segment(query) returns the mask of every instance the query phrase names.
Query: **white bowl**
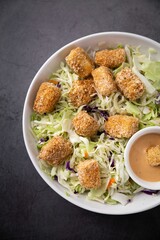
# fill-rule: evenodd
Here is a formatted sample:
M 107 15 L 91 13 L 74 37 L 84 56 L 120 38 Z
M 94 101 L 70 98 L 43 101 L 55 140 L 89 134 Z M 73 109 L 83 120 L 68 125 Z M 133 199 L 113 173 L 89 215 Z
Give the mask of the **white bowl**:
M 152 40 L 145 37 L 129 33 L 117 32 L 105 32 L 103 33 L 98 33 L 84 37 L 70 43 L 63 47 L 51 56 L 43 65 L 35 76 L 30 86 L 25 100 L 23 114 L 23 132 L 24 140 L 28 154 L 34 166 L 40 175 L 49 186 L 56 192 L 64 198 L 70 202 L 80 207 L 94 212 L 106 214 L 127 214 L 139 212 L 152 208 L 160 204 L 160 198 L 159 194 L 152 196 L 147 195 L 143 193 L 137 194 L 130 203 L 125 206 L 119 204 L 115 205 L 110 205 L 104 204 L 97 202 L 88 200 L 83 196 L 71 195 L 69 198 L 65 193 L 65 189 L 61 185 L 54 181 L 41 170 L 38 164 L 37 158 L 37 154 L 38 154 L 35 141 L 31 133 L 30 128 L 30 116 L 32 112 L 33 102 L 37 91 L 41 83 L 51 75 L 51 73 L 57 70 L 61 61 L 63 61 L 66 56 L 70 51 L 70 50 L 76 46 L 79 46 L 83 48 L 91 47 L 92 48 L 97 48 L 98 43 L 104 44 L 108 47 L 115 47 L 119 44 L 129 44 L 137 46 L 141 45 L 143 51 L 147 51 L 149 47 L 155 48 L 160 53 L 160 44 Z
M 124 156 L 125 164 L 127 171 L 130 176 L 136 183 L 145 188 L 153 190 L 160 190 L 160 181 L 158 182 L 152 182 L 144 180 L 137 176 L 134 172 L 131 166 L 130 161 L 129 154 L 130 156 L 130 151 L 132 147 L 136 140 L 137 140 L 141 137 L 147 134 L 154 133 L 159 134 L 160 136 L 160 127 L 156 126 L 154 127 L 149 127 L 142 129 L 134 134 L 129 140 L 127 144 L 124 152 Z

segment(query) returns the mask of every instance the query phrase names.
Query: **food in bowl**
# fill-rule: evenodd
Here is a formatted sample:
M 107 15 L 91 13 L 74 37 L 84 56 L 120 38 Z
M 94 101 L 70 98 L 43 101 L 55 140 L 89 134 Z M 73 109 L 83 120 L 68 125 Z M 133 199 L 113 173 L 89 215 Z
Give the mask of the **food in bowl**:
M 124 149 L 129 139 L 134 133 L 140 129 L 160 124 L 159 113 L 160 115 L 159 95 L 158 90 L 160 89 L 158 77 L 158 68 L 159 62 L 152 60 L 152 53 L 155 54 L 153 49 L 148 49 L 148 53 L 142 54 L 140 47 L 124 45 L 113 49 L 105 49 L 105 54 L 100 50 L 91 49 L 88 51 L 79 47 L 73 48 L 60 65 L 58 70 L 52 74 L 46 82 L 50 83 L 57 92 L 61 91 L 61 97 L 57 97 L 52 111 L 47 109 L 43 113 L 36 110 L 31 117 L 31 126 L 33 134 L 37 142 L 37 146 L 40 151 L 38 160 L 41 167 L 46 173 L 70 191 L 76 194 L 82 194 L 86 193 L 89 199 L 111 204 L 116 204 L 118 203 L 127 204 L 130 200 L 141 188 L 130 178 L 124 164 Z M 41 152 L 49 152 L 50 156 L 46 158 L 42 157 Z M 62 144 L 59 149 L 59 142 L 54 140 L 61 136 Z M 39 105 L 43 107 L 43 101 L 40 100 Z M 99 59 L 96 57 L 98 53 L 100 53 Z M 49 94 L 46 94 L 46 98 L 49 99 Z M 85 128 L 89 121 L 90 125 Z M 79 115 L 84 117 L 78 119 Z M 130 84 L 126 81 L 127 77 Z M 74 123 L 79 121 L 77 125 Z M 60 150 L 55 151 L 55 148 Z
M 157 144 L 160 144 L 160 134 L 155 133 L 151 133 L 142 136 L 137 140 L 135 142 L 132 147 L 130 151 L 130 156 L 129 154 L 130 162 L 131 166 L 136 175 L 143 179 L 147 181 L 157 182 L 158 180 L 160 183 L 160 166 L 159 168 L 160 162 L 160 145 Z
M 153 190 L 160 190 L 160 127 L 158 126 L 149 126 L 151 127 L 144 128 L 140 130 L 130 138 L 127 144 L 124 152 L 124 156 L 125 164 L 127 171 L 132 179 L 138 184 L 143 187 L 146 188 Z
M 148 147 L 147 152 L 146 150 L 147 156 L 147 160 L 149 165 L 153 167 L 159 166 L 160 164 L 160 146 L 158 143 L 156 146 L 154 141 L 154 146 L 152 146 Z M 154 135 L 154 136 L 150 138 L 153 139 L 153 137 L 158 138 L 160 139 L 160 135 L 156 134 L 158 135 Z

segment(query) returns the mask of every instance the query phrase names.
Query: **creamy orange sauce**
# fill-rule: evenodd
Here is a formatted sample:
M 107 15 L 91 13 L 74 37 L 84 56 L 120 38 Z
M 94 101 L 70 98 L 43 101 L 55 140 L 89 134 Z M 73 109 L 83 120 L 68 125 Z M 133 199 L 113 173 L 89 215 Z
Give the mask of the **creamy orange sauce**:
M 153 167 L 148 164 L 146 150 L 150 147 L 152 147 L 160 144 L 160 134 L 152 133 L 151 134 L 147 134 L 141 137 L 137 140 L 135 142 L 131 148 L 129 155 L 129 158 L 131 167 L 136 175 L 142 179 L 148 181 L 150 181 L 155 182 L 160 181 L 160 166 Z

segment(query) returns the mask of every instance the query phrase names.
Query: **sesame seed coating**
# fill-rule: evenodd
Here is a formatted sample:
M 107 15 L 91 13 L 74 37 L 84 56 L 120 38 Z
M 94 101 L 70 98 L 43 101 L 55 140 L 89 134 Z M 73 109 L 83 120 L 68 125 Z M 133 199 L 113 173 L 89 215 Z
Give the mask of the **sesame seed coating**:
M 90 159 L 92 160 L 86 160 L 82 162 L 80 162 L 77 168 L 78 170 L 78 178 L 80 182 L 81 185 L 87 189 L 95 189 L 99 187 L 100 187 L 101 183 L 100 175 L 100 171 L 98 163 L 96 160 Z
M 109 68 L 116 68 L 120 66 L 124 61 L 125 63 L 126 57 L 125 50 L 121 48 L 117 48 L 119 49 L 109 50 L 107 49 L 96 52 L 95 57 L 95 63 L 100 66 L 105 66 Z
M 97 68 L 92 71 L 93 81 L 94 79 L 95 88 L 98 92 L 104 96 L 108 96 L 117 91 L 116 85 L 114 79 L 113 81 L 113 77 L 112 73 L 109 68 L 102 66 L 98 68 Z
M 135 117 L 124 115 L 113 115 L 115 116 L 110 116 L 106 122 L 105 123 L 105 130 L 110 136 L 120 138 L 130 138 L 134 133 L 138 131 L 139 124 L 139 120 Z
M 69 141 L 64 138 L 60 136 L 55 136 L 57 137 L 54 137 L 47 142 L 46 145 L 43 146 L 39 153 L 39 158 L 43 160 L 48 162 L 49 164 L 54 165 L 58 165 L 62 163 L 66 160 L 68 156 L 72 154 L 72 145 Z
M 84 80 L 77 80 L 73 81 L 73 84 L 71 89 L 69 93 L 69 98 L 71 102 L 74 106 L 79 107 L 82 105 L 88 104 L 88 103 L 92 101 L 93 97 L 93 96 L 96 92 L 95 88 L 94 87 L 94 83 L 92 79 L 86 79 Z
M 36 112 L 40 114 L 49 113 L 47 112 L 52 112 L 61 95 L 61 92 L 59 88 L 57 87 L 52 83 L 47 82 L 43 82 L 40 86 L 35 99 L 33 109 Z
M 90 59 L 88 55 L 84 50 L 83 48 L 78 47 L 76 48 L 71 50 L 71 51 L 67 57 L 66 56 L 66 61 L 69 66 L 80 78 L 84 78 L 90 75 L 90 74 L 94 67 L 92 60 Z
M 126 67 L 127 68 L 122 69 L 118 74 L 117 72 L 116 78 L 116 82 L 119 89 L 125 97 L 132 101 L 139 99 L 143 94 L 144 92 L 144 86 L 140 79 L 133 73 L 131 69 Z
M 151 166 L 155 167 L 160 165 L 160 145 L 156 145 L 156 146 L 148 148 L 147 151 L 147 158 L 148 162 Z
M 94 136 L 97 132 L 99 128 L 99 126 L 96 120 L 86 112 L 84 111 L 80 111 L 74 118 L 72 121 L 75 131 L 77 134 L 85 137 L 90 137 Z

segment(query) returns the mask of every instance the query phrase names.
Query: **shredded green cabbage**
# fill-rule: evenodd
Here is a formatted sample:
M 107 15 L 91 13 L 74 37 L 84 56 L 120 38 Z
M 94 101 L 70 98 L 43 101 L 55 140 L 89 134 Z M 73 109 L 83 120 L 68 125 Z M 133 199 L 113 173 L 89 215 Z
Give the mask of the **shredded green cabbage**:
M 100 127 L 101 134 L 93 139 L 82 137 L 76 134 L 72 127 L 72 119 L 82 108 L 82 106 L 77 109 L 68 102 L 68 94 L 72 86 L 73 81 L 77 80 L 78 76 L 70 70 L 70 69 L 65 63 L 61 63 L 59 69 L 51 75 L 50 79 L 56 80 L 61 84 L 62 96 L 55 109 L 52 113 L 41 115 L 33 113 L 31 117 L 31 129 L 37 143 L 37 148 L 40 149 L 50 139 L 54 136 L 59 135 L 67 137 L 73 145 L 73 154 L 70 159 L 70 167 L 75 169 L 80 161 L 85 158 L 85 153 L 87 152 L 89 158 L 95 159 L 99 162 L 102 183 L 100 188 L 95 190 L 87 190 L 83 187 L 80 184 L 77 173 L 71 171 L 66 168 L 66 162 L 62 165 L 55 167 L 50 166 L 42 160 L 39 160 L 40 166 L 44 172 L 54 179 L 58 176 L 58 182 L 71 192 L 79 194 L 87 193 L 89 199 L 110 204 L 116 204 L 119 202 L 124 205 L 141 189 L 137 184 L 130 179 L 124 164 L 124 150 L 128 140 L 124 139 L 112 138 L 103 132 L 105 119 L 96 113 L 92 113 L 93 117 L 98 120 Z M 160 90 L 160 62 L 151 61 L 151 55 L 155 53 L 154 49 L 149 49 L 149 55 L 142 54 L 139 47 L 137 48 L 126 45 L 125 49 L 127 56 L 128 62 L 123 64 L 118 68 L 114 70 L 114 76 L 124 67 L 129 66 L 142 81 L 146 87 L 146 91 L 139 100 L 132 102 L 128 101 L 120 92 L 113 93 L 110 97 L 103 97 L 102 95 L 98 94 L 90 104 L 91 107 L 97 107 L 102 110 L 107 110 L 109 115 L 120 114 L 126 114 L 136 116 L 140 121 L 140 128 L 144 128 L 150 126 L 160 125 L 160 105 L 156 104 L 156 98 L 157 94 L 156 89 Z M 114 183 L 110 186 L 109 186 L 110 179 L 114 179 Z

